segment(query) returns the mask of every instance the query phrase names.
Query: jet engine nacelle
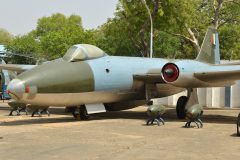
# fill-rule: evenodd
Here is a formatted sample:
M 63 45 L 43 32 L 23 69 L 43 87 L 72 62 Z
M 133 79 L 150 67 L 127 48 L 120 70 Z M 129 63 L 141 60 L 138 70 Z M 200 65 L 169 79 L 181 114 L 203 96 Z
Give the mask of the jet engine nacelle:
M 214 84 L 204 82 L 198 79 L 194 76 L 195 70 L 192 68 L 196 68 L 196 65 L 200 67 L 197 69 L 205 68 L 206 66 L 207 65 L 196 61 L 194 62 L 190 60 L 182 60 L 184 61 L 179 61 L 175 63 L 168 63 L 163 66 L 162 71 L 162 77 L 165 82 L 174 86 L 184 88 L 193 88 L 206 87 L 210 87 Z

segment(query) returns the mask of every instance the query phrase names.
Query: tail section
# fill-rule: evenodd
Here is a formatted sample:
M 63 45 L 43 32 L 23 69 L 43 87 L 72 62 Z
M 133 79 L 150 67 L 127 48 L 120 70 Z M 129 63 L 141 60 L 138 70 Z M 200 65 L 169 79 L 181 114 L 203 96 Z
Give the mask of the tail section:
M 218 33 L 216 29 L 210 27 L 207 31 L 204 39 L 199 53 L 196 59 L 198 61 L 211 64 L 220 64 L 220 55 L 219 40 Z

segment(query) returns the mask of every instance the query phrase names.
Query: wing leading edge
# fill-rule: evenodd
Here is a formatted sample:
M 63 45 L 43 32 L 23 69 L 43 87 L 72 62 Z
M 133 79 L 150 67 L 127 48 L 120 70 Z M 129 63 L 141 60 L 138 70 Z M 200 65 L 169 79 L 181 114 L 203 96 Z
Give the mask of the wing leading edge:
M 9 70 L 13 71 L 22 72 L 29 70 L 37 66 L 38 65 L 25 65 L 11 64 L 0 64 L 0 69 Z
M 202 81 L 209 83 L 227 82 L 236 81 L 234 80 L 239 80 L 240 78 L 240 68 L 239 70 L 227 71 L 220 71 L 206 72 L 202 72 L 194 73 L 194 77 Z

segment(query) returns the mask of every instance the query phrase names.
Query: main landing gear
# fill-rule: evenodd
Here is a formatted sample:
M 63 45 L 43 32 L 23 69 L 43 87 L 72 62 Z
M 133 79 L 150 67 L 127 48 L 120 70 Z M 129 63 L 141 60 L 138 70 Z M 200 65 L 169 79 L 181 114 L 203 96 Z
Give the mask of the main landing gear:
M 176 108 L 177 117 L 180 119 L 184 119 L 187 118 L 188 120 L 188 121 L 185 125 L 186 128 L 189 128 L 192 122 L 193 122 L 198 126 L 196 127 L 201 128 L 203 127 L 203 123 L 202 123 L 201 119 L 200 119 L 203 113 L 203 109 L 201 105 L 200 105 L 198 100 L 197 89 L 195 89 L 189 88 L 187 91 L 188 96 L 182 96 L 178 99 L 177 103 Z
M 85 106 L 86 105 L 80 105 L 82 106 L 72 107 L 71 108 L 73 117 L 77 120 L 88 120 L 90 117 Z
M 188 97 L 186 96 L 182 96 L 178 99 L 176 107 L 176 111 L 178 119 L 185 119 L 186 115 L 186 110 L 185 110 L 187 102 L 188 102 Z
M 180 119 L 185 119 L 186 117 L 186 112 L 187 108 L 188 108 L 197 104 L 199 104 L 197 92 L 197 89 L 189 88 L 187 91 L 187 96 L 182 96 L 178 99 L 177 103 L 176 108 L 177 117 Z

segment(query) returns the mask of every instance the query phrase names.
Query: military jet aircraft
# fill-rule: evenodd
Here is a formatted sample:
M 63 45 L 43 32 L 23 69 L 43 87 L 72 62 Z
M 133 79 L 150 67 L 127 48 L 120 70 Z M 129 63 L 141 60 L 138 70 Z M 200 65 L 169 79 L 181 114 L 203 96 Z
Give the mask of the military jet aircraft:
M 218 37 L 217 31 L 213 28 L 209 28 L 205 36 L 200 52 L 195 60 L 173 60 L 157 58 L 129 57 L 110 56 L 100 49 L 95 46 L 84 44 L 75 45 L 71 47 L 62 58 L 37 66 L 19 75 L 9 83 L 7 90 L 11 97 L 20 103 L 23 103 L 34 106 L 66 106 L 74 108 L 72 112 L 75 118 L 87 119 L 91 113 L 98 113 L 108 111 L 115 111 L 129 109 L 150 102 L 151 99 L 169 96 L 187 90 L 188 96 L 179 97 L 176 108 L 178 117 L 185 118 L 185 108 L 198 104 L 198 101 L 196 88 L 207 87 L 219 87 L 234 84 L 234 81 L 240 79 L 240 65 L 220 65 L 220 59 Z

